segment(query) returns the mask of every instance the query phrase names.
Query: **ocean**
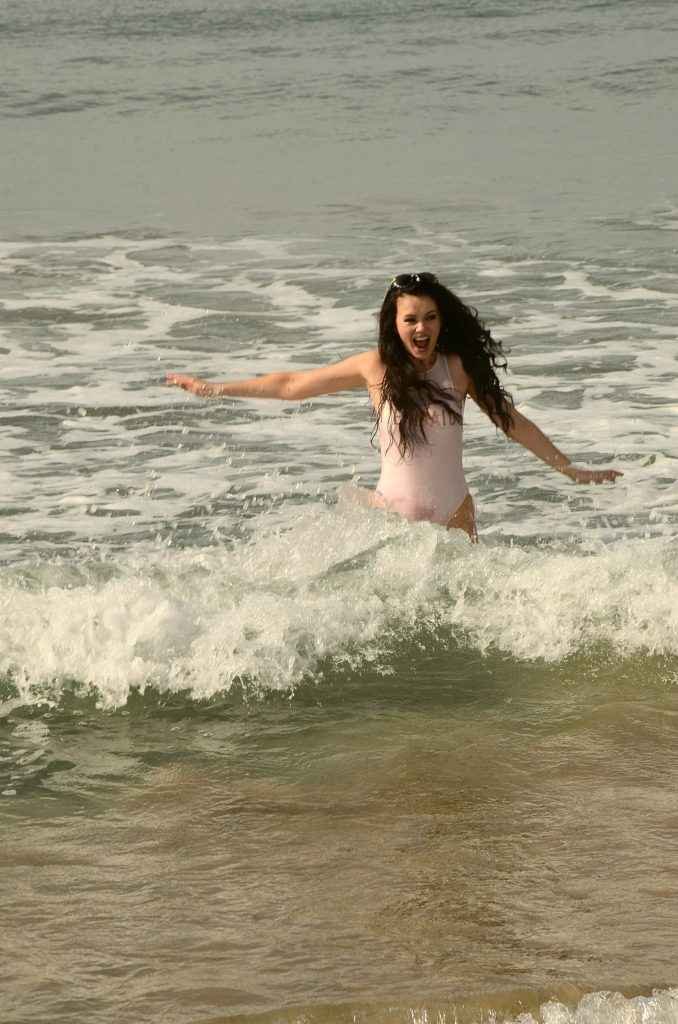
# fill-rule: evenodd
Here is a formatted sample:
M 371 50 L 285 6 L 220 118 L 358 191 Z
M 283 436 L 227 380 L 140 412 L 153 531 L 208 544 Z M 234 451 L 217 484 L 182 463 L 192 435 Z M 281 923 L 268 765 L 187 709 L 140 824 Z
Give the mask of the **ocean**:
M 0 5 L 0 183 L 0 481 L 0 863 L 2 871 L 1 1024 L 400 1024 L 675 1024 L 678 1020 L 678 498 L 676 89 L 678 10 L 669 0 L 370 0 L 271 0 L 36 1 Z M 367 396 L 356 391 L 305 402 L 200 400 L 163 384 L 167 370 L 220 380 L 324 364 L 375 345 L 377 308 L 394 273 L 431 270 L 475 307 L 509 354 L 505 384 L 519 407 L 577 462 L 623 470 L 615 486 L 577 487 L 504 438 L 474 406 L 465 417 L 465 471 L 477 504 L 480 544 L 427 523 L 410 523 L 353 500 L 379 473 Z

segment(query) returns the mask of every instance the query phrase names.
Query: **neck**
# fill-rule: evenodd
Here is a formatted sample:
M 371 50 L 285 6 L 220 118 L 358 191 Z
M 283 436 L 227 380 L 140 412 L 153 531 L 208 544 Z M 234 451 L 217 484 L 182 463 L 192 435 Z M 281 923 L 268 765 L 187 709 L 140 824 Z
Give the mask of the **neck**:
M 422 362 L 415 364 L 417 369 L 418 373 L 423 374 L 430 371 L 436 363 L 438 354 L 436 349 L 434 350 L 430 357 L 426 362 Z

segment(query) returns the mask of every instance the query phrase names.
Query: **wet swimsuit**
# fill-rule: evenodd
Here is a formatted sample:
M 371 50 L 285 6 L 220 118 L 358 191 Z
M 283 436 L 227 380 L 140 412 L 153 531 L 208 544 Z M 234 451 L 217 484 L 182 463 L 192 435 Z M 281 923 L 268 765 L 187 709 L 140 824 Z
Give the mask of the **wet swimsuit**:
M 433 403 L 429 406 L 427 419 L 424 425 L 427 441 L 416 443 L 413 451 L 402 457 L 398 448 L 399 434 L 398 419 L 389 403 L 384 403 L 378 428 L 381 457 L 381 473 L 376 492 L 386 506 L 411 520 L 427 520 L 446 525 L 468 494 L 462 463 L 462 448 L 463 426 L 452 418 L 441 405 Z M 452 383 L 446 358 L 438 352 L 434 366 L 425 375 L 447 393 L 462 416 L 464 407 L 464 398 Z

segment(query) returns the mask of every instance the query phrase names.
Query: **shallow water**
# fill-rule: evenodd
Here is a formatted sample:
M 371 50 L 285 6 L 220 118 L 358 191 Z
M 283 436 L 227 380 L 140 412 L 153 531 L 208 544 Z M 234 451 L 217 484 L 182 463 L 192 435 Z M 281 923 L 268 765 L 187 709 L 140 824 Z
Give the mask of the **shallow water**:
M 389 662 L 394 676 L 336 674 L 299 689 L 293 699 L 274 695 L 244 703 L 233 695 L 201 704 L 188 696 L 131 698 L 118 712 L 101 715 L 90 702 L 64 697 L 55 709 L 14 710 L 3 743 L 3 759 L 13 762 L 15 796 L 5 807 L 9 833 L 2 865 L 15 884 L 4 905 L 15 935 L 12 983 L 26 1019 L 41 1019 L 42 1007 L 74 1020 L 88 1008 L 93 1019 L 215 1019 L 215 1014 L 284 1012 L 287 1020 L 314 1012 L 329 1019 L 383 1019 L 387 1008 L 399 1020 L 421 1005 L 432 1013 L 475 996 L 480 1009 L 512 1010 L 549 995 L 575 1003 L 585 991 L 606 988 L 634 994 L 672 983 L 676 880 L 674 867 L 677 716 L 675 682 L 662 659 L 618 665 L 603 656 L 552 667 L 516 666 L 441 646 L 435 651 L 400 650 Z
M 674 4 L 582 3 L 329 4 L 119 4 L 114 12 L 78 1 L 5 10 L 0 50 L 8 75 L 0 111 L 9 145 L 1 148 L 0 351 L 4 354 L 0 443 L 0 770 L 5 966 L 0 1001 L 2 1022 L 281 1021 L 514 1021 L 518 1024 L 649 1024 L 678 1021 L 675 964 L 678 618 L 675 351 L 678 293 L 672 111 Z M 394 271 L 430 268 L 472 302 L 510 352 L 507 385 L 521 407 L 575 460 L 624 470 L 615 487 L 576 488 L 500 437 L 474 408 L 465 419 L 465 469 L 479 509 L 480 543 L 361 507 L 355 491 L 377 481 L 368 400 L 357 392 L 301 404 L 199 401 L 161 385 L 166 370 L 187 370 L 215 379 L 324 363 L 374 344 L 374 314 Z

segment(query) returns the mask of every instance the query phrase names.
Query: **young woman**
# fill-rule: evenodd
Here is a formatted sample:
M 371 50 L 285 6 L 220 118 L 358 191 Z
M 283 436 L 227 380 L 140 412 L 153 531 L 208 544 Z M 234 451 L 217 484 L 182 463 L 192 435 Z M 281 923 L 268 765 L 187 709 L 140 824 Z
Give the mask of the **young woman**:
M 366 386 L 373 406 L 381 455 L 381 474 L 371 504 L 396 511 L 411 520 L 426 520 L 466 531 L 473 541 L 476 537 L 474 502 L 466 485 L 462 462 L 463 405 L 468 394 L 500 429 L 553 468 L 580 484 L 613 481 L 622 474 L 615 469 L 589 470 L 575 467 L 529 419 L 520 414 L 498 380 L 496 369 L 507 367 L 500 343 L 495 341 L 473 311 L 429 272 L 397 275 L 389 286 L 379 314 L 379 347 L 350 357 L 338 363 L 317 369 L 269 374 L 242 381 L 211 383 L 186 375 L 169 373 L 166 381 L 202 397 L 236 397 L 273 398 L 296 401 Z

